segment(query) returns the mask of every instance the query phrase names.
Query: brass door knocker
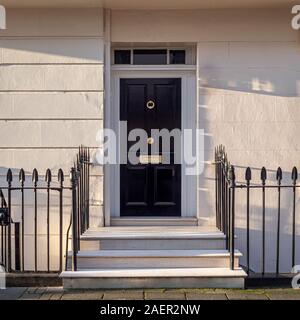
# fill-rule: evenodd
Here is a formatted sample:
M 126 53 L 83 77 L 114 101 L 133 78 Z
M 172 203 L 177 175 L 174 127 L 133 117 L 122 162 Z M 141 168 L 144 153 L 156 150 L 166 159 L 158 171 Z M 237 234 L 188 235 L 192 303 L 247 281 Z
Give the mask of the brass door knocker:
M 153 109 L 155 106 L 155 102 L 153 100 L 149 100 L 146 104 L 147 108 L 149 109 Z
M 150 136 L 147 140 L 147 143 L 151 145 L 152 144 L 154 143 L 154 139 L 151 137 Z

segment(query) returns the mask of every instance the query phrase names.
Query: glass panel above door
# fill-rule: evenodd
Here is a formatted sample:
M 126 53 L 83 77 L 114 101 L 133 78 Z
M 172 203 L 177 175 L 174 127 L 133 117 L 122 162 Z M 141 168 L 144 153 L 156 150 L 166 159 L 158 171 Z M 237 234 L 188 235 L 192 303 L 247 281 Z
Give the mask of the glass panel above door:
M 131 64 L 131 50 L 115 50 L 114 53 L 114 63 L 117 64 Z
M 167 64 L 167 50 L 165 49 L 134 49 L 133 52 L 133 64 L 136 65 L 162 65 Z
M 169 63 L 172 64 L 185 64 L 185 50 L 170 50 L 169 53 Z
M 150 65 L 169 65 L 175 67 L 174 65 L 195 65 L 195 58 L 196 50 L 194 46 L 184 47 L 179 46 L 177 47 L 161 47 L 145 48 L 137 47 L 133 48 L 127 47 L 123 47 L 113 48 L 111 57 L 112 59 L 112 64 L 117 65 L 133 65 L 137 66 Z

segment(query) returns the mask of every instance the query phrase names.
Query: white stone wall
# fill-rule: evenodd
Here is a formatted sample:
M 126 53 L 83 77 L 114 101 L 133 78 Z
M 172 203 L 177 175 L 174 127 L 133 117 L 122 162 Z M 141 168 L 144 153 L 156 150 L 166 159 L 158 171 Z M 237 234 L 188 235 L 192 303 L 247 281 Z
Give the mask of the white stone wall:
M 199 126 L 207 132 L 205 140 L 205 152 L 206 160 L 210 161 L 213 157 L 213 147 L 218 144 L 224 144 L 228 152 L 229 159 L 236 168 L 237 182 L 244 182 L 246 166 L 250 166 L 252 170 L 253 182 L 260 183 L 260 167 L 265 166 L 268 171 L 268 179 L 271 184 L 275 184 L 277 167 L 281 166 L 284 178 L 282 183 L 291 183 L 291 172 L 293 166 L 299 166 L 299 141 L 300 73 L 300 52 L 298 42 L 281 42 L 263 43 L 234 43 L 230 42 L 206 43 L 199 43 L 198 49 L 199 67 Z M 291 192 L 284 190 L 282 194 L 281 229 L 281 270 L 290 271 L 291 267 L 291 243 L 292 199 Z M 254 190 L 251 194 L 251 259 L 254 266 L 259 270 L 261 254 L 261 231 L 262 227 L 261 192 Z M 267 208 L 266 212 L 267 226 L 266 234 L 267 244 L 268 269 L 275 272 L 275 254 L 277 211 L 277 189 L 267 191 Z M 200 180 L 200 188 L 199 212 L 206 212 L 208 217 L 214 210 L 214 204 L 211 200 L 207 202 L 207 197 L 214 189 L 213 185 L 214 167 L 206 164 L 206 169 Z M 246 198 L 245 191 L 237 191 L 237 221 L 238 245 L 246 253 L 245 244 L 246 209 L 245 202 Z M 297 228 L 298 236 L 297 240 L 299 244 L 299 234 L 300 230 L 298 217 Z M 300 206 L 299 198 L 296 205 Z
M 14 175 L 14 184 L 18 185 L 18 172 L 22 166 L 26 172 L 27 185 L 31 185 L 31 175 L 33 168 L 37 168 L 40 175 L 40 185 L 44 184 L 44 175 L 47 168 L 52 169 L 53 181 L 57 181 L 57 171 L 61 167 L 65 174 L 65 185 L 69 185 L 69 174 L 78 146 L 82 144 L 91 148 L 93 156 L 97 146 L 96 132 L 103 127 L 103 66 L 104 62 L 102 9 L 8 9 L 7 14 L 7 29 L 0 31 L 0 184 L 5 185 L 7 168 L 12 168 Z M 93 167 L 91 173 L 91 202 L 92 224 L 102 225 L 103 176 L 102 167 Z M 38 192 L 39 209 L 38 240 L 39 252 L 46 254 L 46 193 Z M 51 196 L 51 251 L 56 254 L 58 243 L 58 196 L 53 192 Z M 26 244 L 33 244 L 33 195 L 29 190 L 26 194 L 26 221 L 32 221 L 26 225 Z M 70 193 L 66 192 L 64 199 L 64 233 L 69 222 L 71 207 Z M 17 222 L 20 218 L 20 198 L 13 192 L 13 216 Z M 26 267 L 33 266 L 33 251 L 26 252 Z M 45 266 L 45 256 L 39 256 L 39 267 Z M 58 257 L 50 262 L 54 267 Z

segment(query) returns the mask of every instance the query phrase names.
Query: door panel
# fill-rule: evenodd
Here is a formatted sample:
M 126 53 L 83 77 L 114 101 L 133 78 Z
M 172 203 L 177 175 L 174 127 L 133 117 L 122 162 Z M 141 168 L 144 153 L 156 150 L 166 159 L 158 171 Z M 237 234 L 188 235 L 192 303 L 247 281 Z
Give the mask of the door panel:
M 174 186 L 176 182 L 176 171 L 175 166 L 155 166 L 154 169 L 154 205 L 157 206 L 161 205 L 162 206 L 176 206 L 175 197 L 175 190 Z
M 153 162 L 147 162 L 147 155 L 151 155 L 151 144 L 148 145 L 148 152 L 144 150 L 144 159 L 141 163 L 134 165 L 129 163 L 120 165 L 120 189 L 121 195 L 120 216 L 181 216 L 181 164 L 174 164 L 174 147 L 172 138 L 171 140 L 171 147 L 167 154 L 163 152 L 161 144 L 151 159 L 157 159 Z M 181 79 L 162 79 L 120 79 L 120 121 L 127 121 L 127 134 L 133 129 L 139 128 L 144 129 L 150 138 L 151 129 L 164 129 L 172 130 L 176 128 L 181 129 Z M 169 156 L 172 161 L 169 163 L 158 161 L 161 156 L 165 159 Z M 127 148 L 127 152 L 132 145 L 137 142 L 128 142 Z M 147 103 L 150 99 L 153 103 L 149 109 Z
M 147 188 L 148 180 L 147 174 L 148 174 L 146 166 L 124 166 L 125 171 L 124 174 L 125 174 L 127 183 L 125 192 L 126 198 L 125 197 L 126 206 L 148 206 L 148 192 Z

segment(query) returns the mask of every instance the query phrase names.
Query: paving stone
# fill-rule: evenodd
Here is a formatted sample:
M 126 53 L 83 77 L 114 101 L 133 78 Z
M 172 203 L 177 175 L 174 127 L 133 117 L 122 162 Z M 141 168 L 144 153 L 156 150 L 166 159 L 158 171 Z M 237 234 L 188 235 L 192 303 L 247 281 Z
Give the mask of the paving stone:
M 300 291 L 298 294 L 292 293 L 282 293 L 284 294 L 276 293 L 269 293 L 268 296 L 270 300 L 300 300 Z
M 144 294 L 142 290 L 119 290 L 121 291 L 116 290 L 114 291 L 105 291 L 104 294 L 103 299 L 106 300 L 143 300 L 144 298 Z
M 265 293 L 270 294 L 299 294 L 300 292 L 300 290 L 298 290 L 290 288 L 275 288 L 273 289 L 265 289 Z
M 12 288 L 0 289 L 0 300 L 15 300 L 22 296 L 27 289 L 28 288 L 18 287 L 14 287 Z
M 101 291 L 72 291 L 63 293 L 61 300 L 99 300 L 103 298 L 104 293 Z
M 45 287 L 39 287 L 41 288 L 37 288 L 35 292 L 35 293 L 42 294 L 46 292 L 47 288 Z
M 263 294 L 247 293 L 242 293 L 228 292 L 226 294 L 229 300 L 267 300 L 269 299 L 267 295 Z
M 53 293 L 60 293 L 64 292 L 64 291 L 63 287 L 47 287 L 46 290 L 46 292 Z
M 101 300 L 103 298 L 104 294 L 104 292 L 98 291 L 92 291 L 88 292 L 85 292 L 84 295 L 87 301 L 88 300 Z
M 70 292 L 66 292 L 62 294 L 61 299 L 64 300 L 86 300 L 85 296 L 83 291 L 72 291 Z
M 18 299 L 23 300 L 39 300 L 41 296 L 40 294 L 32 293 L 25 293 Z
M 53 293 L 50 298 L 50 300 L 60 300 L 62 297 L 63 293 Z
M 227 300 L 227 298 L 226 294 L 218 293 L 187 293 L 186 296 L 187 300 Z
M 145 299 L 148 300 L 185 300 L 185 294 L 182 292 L 171 291 L 159 292 L 147 292 L 149 291 L 145 292 Z
M 216 289 L 208 289 L 204 288 L 202 289 L 184 289 L 185 294 L 186 293 L 197 294 L 212 294 L 216 293 Z M 225 293 L 223 289 L 221 289 L 223 290 L 217 293 Z
M 50 299 L 52 295 L 52 293 L 43 293 L 40 298 L 40 300 L 50 300 Z

